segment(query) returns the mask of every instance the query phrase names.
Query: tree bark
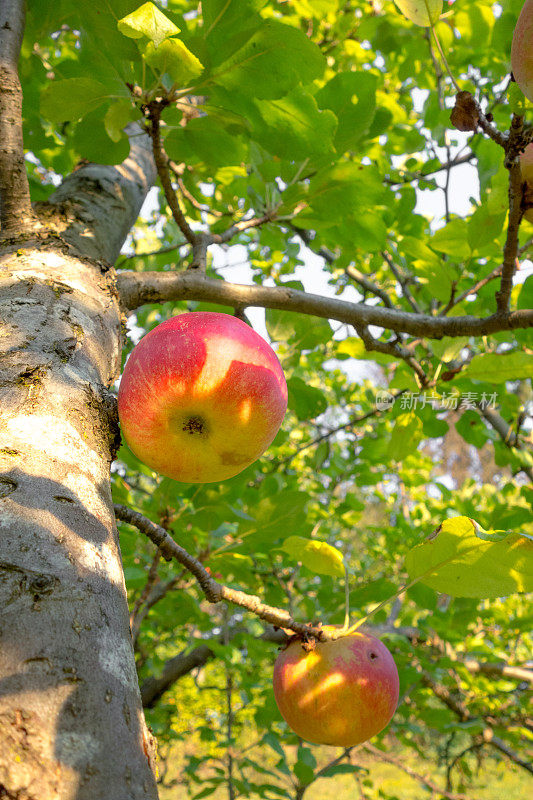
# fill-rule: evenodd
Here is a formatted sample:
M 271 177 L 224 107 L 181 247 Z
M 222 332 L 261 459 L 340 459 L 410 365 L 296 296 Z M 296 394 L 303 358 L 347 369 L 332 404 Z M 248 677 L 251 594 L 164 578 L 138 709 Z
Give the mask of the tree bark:
M 32 240 L 4 241 L 0 254 L 0 797 L 22 800 L 139 800 L 157 797 L 152 739 L 144 722 L 132 646 L 124 581 L 111 495 L 109 473 L 117 435 L 116 406 L 108 390 L 120 370 L 121 321 L 112 264 L 154 178 L 154 169 L 141 140 L 137 140 L 126 163 L 117 168 L 88 165 L 71 175 L 40 214 L 46 225 L 45 232 Z
M 0 225 L 3 236 L 10 235 L 13 231 L 28 232 L 35 228 L 36 222 L 31 205 L 29 188 L 24 158 L 22 128 L 22 94 L 18 72 L 18 61 L 24 28 L 25 16 L 24 0 L 3 0 L 0 4 Z

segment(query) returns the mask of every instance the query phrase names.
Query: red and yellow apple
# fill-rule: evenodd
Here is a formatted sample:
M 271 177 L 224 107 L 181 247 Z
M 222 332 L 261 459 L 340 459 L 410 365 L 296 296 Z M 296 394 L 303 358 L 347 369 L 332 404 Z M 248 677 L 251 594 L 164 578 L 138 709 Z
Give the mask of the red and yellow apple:
M 244 322 L 227 314 L 211 312 L 193 312 L 179 315 L 160 324 L 140 340 L 129 357 L 121 379 L 118 398 L 119 417 L 124 438 L 139 459 L 154 470 L 179 481 L 200 483 L 220 481 L 236 475 L 257 459 L 271 443 L 279 429 L 287 407 L 287 387 L 283 371 L 276 355 L 268 343 Z
M 511 64 L 513 75 L 521 90 L 529 100 L 533 102 L 533 0 L 526 0 L 523 6 L 513 33 L 511 52 Z
M 358 631 L 331 641 L 317 642 L 314 649 L 305 650 L 300 641 L 293 641 L 277 658 L 274 668 L 273 683 L 275 699 L 281 714 L 291 729 L 303 739 L 311 743 L 350 747 L 366 741 L 382 730 L 390 721 L 397 707 L 399 695 L 399 681 L 397 669 L 392 655 L 382 642 L 369 634 Z

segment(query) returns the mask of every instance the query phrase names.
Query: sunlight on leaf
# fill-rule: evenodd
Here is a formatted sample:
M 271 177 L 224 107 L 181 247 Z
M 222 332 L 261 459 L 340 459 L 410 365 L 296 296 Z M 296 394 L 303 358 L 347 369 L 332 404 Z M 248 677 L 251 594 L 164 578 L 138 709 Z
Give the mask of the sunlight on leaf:
M 120 32 L 130 38 L 138 39 L 144 36 L 151 40 L 156 48 L 167 38 L 178 34 L 181 30 L 151 2 L 147 2 L 128 15 L 118 21 L 117 25 Z
M 203 66 L 193 53 L 178 38 L 166 39 L 158 48 L 150 41 L 146 49 L 145 58 L 147 63 L 162 74 L 167 73 L 174 83 L 182 86 L 188 83 L 202 72 Z
M 310 570 L 318 574 L 329 575 L 336 577 L 343 577 L 345 573 L 343 558 L 341 551 L 325 542 L 316 540 L 310 540 L 303 537 L 295 536 L 291 536 L 286 539 L 280 548 L 291 557 L 299 561 Z
M 445 520 L 427 540 L 413 548 L 406 556 L 405 565 L 411 579 L 420 577 L 421 582 L 438 591 L 458 597 L 495 598 L 518 592 L 533 591 L 533 541 L 519 533 L 500 531 L 485 531 L 469 517 L 460 516 Z
M 393 0 L 405 17 L 415 24 L 420 26 L 427 27 L 435 23 L 439 18 L 442 8 L 442 0 Z

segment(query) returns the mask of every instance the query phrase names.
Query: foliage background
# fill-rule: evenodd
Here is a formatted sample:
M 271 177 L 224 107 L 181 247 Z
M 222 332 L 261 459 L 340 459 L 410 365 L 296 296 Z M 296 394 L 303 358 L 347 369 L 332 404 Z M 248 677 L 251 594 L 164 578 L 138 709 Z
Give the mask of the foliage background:
M 204 0 L 203 4 L 171 0 L 163 8 L 181 30 L 180 39 L 206 70 L 197 77 L 192 59 L 171 82 L 193 86 L 163 112 L 164 147 L 175 166 L 182 208 L 191 228 L 223 232 L 233 220 L 262 215 L 270 218 L 231 239 L 252 283 L 302 288 L 294 270 L 306 268 L 307 247 L 319 254 L 331 292 L 407 311 L 484 317 L 493 313 L 497 279 L 476 285 L 501 267 L 506 232 L 508 179 L 501 148 L 480 133 L 466 137 L 451 128 L 449 118 L 455 93 L 428 29 L 413 26 L 392 2 L 328 0 Z M 404 556 L 450 515 L 472 516 L 483 528 L 533 532 L 530 443 L 532 331 L 432 340 L 398 337 L 410 358 L 364 348 L 369 336 L 390 346 L 391 338 L 379 328 L 363 331 L 286 311 L 266 310 L 264 328 L 283 365 L 289 386 L 289 408 L 283 427 L 267 454 L 242 474 L 220 485 L 188 486 L 156 475 L 123 446 L 113 471 L 114 498 L 171 530 L 176 539 L 229 585 L 260 596 L 271 605 L 289 608 L 297 619 L 342 623 L 345 596 L 340 579 L 312 573 L 282 552 L 288 534 L 324 539 L 344 551 L 351 570 L 350 601 L 354 615 L 365 614 L 405 582 Z M 271 673 L 277 645 L 260 639 L 265 627 L 247 613 L 209 606 L 191 577 L 155 557 L 153 546 L 123 524 L 121 541 L 142 689 L 178 655 L 208 643 L 212 657 L 170 685 L 146 714 L 160 744 L 161 797 L 345 797 L 420 798 L 423 782 L 399 776 L 406 766 L 453 796 L 493 798 L 525 796 L 527 748 L 532 732 L 524 681 L 471 670 L 465 663 L 524 665 L 531 659 L 531 597 L 517 595 L 495 600 L 452 598 L 418 584 L 372 618 L 398 663 L 402 700 L 391 726 L 374 740 L 375 749 L 343 753 L 299 743 L 280 718 L 271 693 Z M 122 127 L 139 116 L 126 83 L 157 91 L 157 70 L 141 60 L 142 45 L 119 32 L 116 22 L 137 7 L 128 0 L 31 1 L 21 67 L 26 138 L 33 200 L 46 200 L 59 179 L 83 159 L 119 164 L 129 151 Z M 446 2 L 436 30 L 459 87 L 474 93 L 502 131 L 509 127 L 511 112 L 508 96 L 510 44 L 522 0 Z M 161 191 L 133 231 L 118 267 L 135 271 L 185 269 L 192 256 Z M 399 398 L 386 412 L 376 409 L 377 391 L 421 393 L 419 365 L 428 382 L 428 391 L 439 397 L 497 395 L 497 413 L 518 435 L 507 441 L 476 404 L 440 412 L 430 404 L 414 409 Z M 178 312 L 215 308 L 211 303 L 179 301 L 144 305 L 130 320 L 126 355 L 141 334 Z M 480 188 L 461 186 L 469 213 L 457 215 L 449 183 L 462 160 L 476 167 Z M 511 300 L 512 308 L 532 308 L 533 277 L 516 281 Z M 444 208 L 442 219 L 428 219 L 418 201 L 422 191 L 436 195 Z M 266 50 L 256 69 L 247 63 L 254 36 Z M 527 256 L 533 230 L 526 221 L 520 229 L 521 257 Z M 208 258 L 207 277 L 230 276 Z M 397 767 L 382 765 L 379 752 L 396 759 Z M 491 745 L 491 735 L 513 754 Z M 320 782 L 321 770 L 337 757 Z

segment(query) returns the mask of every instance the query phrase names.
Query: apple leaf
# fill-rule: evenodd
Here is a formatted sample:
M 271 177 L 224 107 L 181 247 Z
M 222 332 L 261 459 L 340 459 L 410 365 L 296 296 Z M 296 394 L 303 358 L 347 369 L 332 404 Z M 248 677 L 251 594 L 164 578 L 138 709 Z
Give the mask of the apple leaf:
M 176 38 L 168 38 L 158 46 L 151 42 L 147 45 L 144 57 L 147 63 L 161 74 L 167 73 L 174 83 L 182 86 L 188 83 L 203 71 L 203 66 L 194 54 L 186 47 L 182 41 Z
M 137 113 L 130 100 L 122 98 L 110 105 L 105 115 L 104 120 L 105 130 L 113 142 L 118 142 L 124 134 L 124 129 L 127 124 L 134 119 Z
M 152 41 L 156 49 L 167 38 L 175 35 L 179 33 L 180 29 L 164 14 L 151 2 L 147 2 L 128 15 L 119 20 L 117 24 L 119 31 L 129 38 L 139 39 L 145 36 Z
M 484 598 L 495 598 L 518 592 L 533 591 L 533 541 L 528 537 L 518 533 L 502 531 L 485 531 L 469 517 L 460 516 L 445 520 L 427 540 L 413 548 L 407 555 L 404 564 L 411 579 L 421 578 L 421 582 L 438 591 L 459 597 Z
M 312 419 L 325 412 L 328 405 L 325 395 L 318 389 L 310 385 L 298 377 L 293 376 L 287 382 L 289 397 L 289 407 L 296 415 L 299 420 L 303 420 Z
M 409 454 L 417 450 L 423 432 L 421 419 L 416 415 L 414 411 L 410 411 L 398 415 L 391 433 L 387 453 L 388 457 L 397 461 L 401 461 Z
M 60 123 L 68 121 L 77 121 L 109 99 L 109 90 L 96 79 L 80 77 L 55 80 L 49 83 L 42 92 L 40 105 L 41 113 L 51 122 Z
M 281 544 L 281 549 L 291 557 L 296 560 L 300 561 L 303 565 L 313 572 L 318 574 L 329 575 L 335 577 L 344 577 L 345 573 L 343 554 L 336 548 L 323 541 L 307 539 L 299 536 L 290 536 Z
M 508 353 L 485 353 L 474 356 L 466 368 L 462 371 L 462 376 L 471 379 L 494 383 L 502 383 L 509 380 L 529 379 L 533 373 L 533 355 L 519 350 Z
M 393 0 L 404 16 L 416 25 L 427 27 L 432 25 L 438 21 L 441 13 L 443 4 L 442 0 Z
M 302 31 L 273 19 L 264 22 L 234 54 L 222 64 L 218 66 L 213 78 L 214 82 L 224 87 L 230 91 L 237 90 L 254 98 L 263 98 L 277 99 L 281 98 L 301 83 L 306 84 L 321 76 L 326 66 L 326 61 L 319 48 Z

